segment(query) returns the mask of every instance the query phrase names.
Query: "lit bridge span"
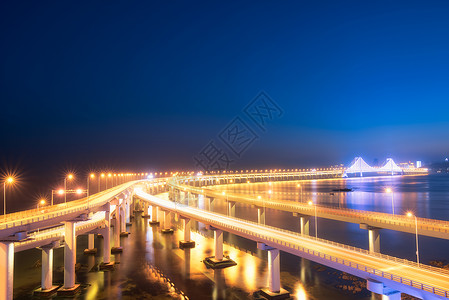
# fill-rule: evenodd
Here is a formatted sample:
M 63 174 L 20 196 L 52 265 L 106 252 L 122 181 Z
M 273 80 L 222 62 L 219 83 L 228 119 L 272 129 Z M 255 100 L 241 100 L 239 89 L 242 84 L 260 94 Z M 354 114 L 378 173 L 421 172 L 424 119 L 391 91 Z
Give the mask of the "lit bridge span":
M 184 227 L 185 233 L 184 242 L 188 242 L 190 236 L 188 224 L 189 220 L 195 220 L 209 226 L 209 228 L 215 231 L 215 256 L 223 260 L 222 232 L 224 231 L 255 241 L 261 249 L 268 250 L 269 256 L 270 269 L 269 291 L 278 292 L 282 291 L 280 284 L 279 250 L 293 254 L 354 275 L 367 280 L 369 289 L 393 299 L 400 299 L 400 291 L 422 299 L 443 299 L 449 297 L 449 272 L 445 270 L 377 253 L 297 233 L 228 216 L 185 205 L 172 202 L 149 194 L 140 189 L 136 189 L 135 196 L 147 202 L 155 209 L 163 211 L 163 227 L 168 228 L 170 220 L 168 213 L 174 213 L 184 220 Z M 153 210 L 153 216 L 159 216 L 158 212 Z
M 235 207 L 236 203 L 240 203 L 254 206 L 257 210 L 259 223 L 265 223 L 265 209 L 274 209 L 293 213 L 299 217 L 300 227 L 300 233 L 309 235 L 309 227 L 310 217 L 315 216 L 327 219 L 358 224 L 369 232 L 369 243 L 370 251 L 376 252 L 380 252 L 380 229 L 386 229 L 415 234 L 415 220 L 405 215 L 393 215 L 387 213 L 321 206 L 314 204 L 310 205 L 306 202 L 299 202 L 287 200 L 273 200 L 265 195 L 261 198 L 223 192 L 205 187 L 201 188 L 184 184 L 169 182 L 170 189 L 173 197 L 180 199 L 186 199 L 200 195 L 205 197 L 206 206 L 209 210 L 213 210 L 213 206 L 214 200 L 219 199 L 226 201 L 228 206 L 227 210 L 231 216 L 235 216 Z M 447 221 L 422 218 L 417 218 L 417 226 L 419 235 L 445 239 L 449 239 L 449 222 Z M 190 184 L 196 185 L 192 181 Z
M 434 299 L 449 298 L 449 274 L 439 269 L 403 260 L 364 250 L 310 237 L 305 234 L 299 234 L 226 216 L 192 207 L 185 206 L 145 193 L 144 188 L 155 194 L 169 191 L 167 184 L 172 178 L 156 178 L 147 180 L 128 182 L 82 199 L 62 204 L 10 214 L 0 219 L 0 299 L 13 299 L 14 252 L 39 247 L 42 251 L 42 280 L 40 293 L 57 291 L 63 295 L 69 293 L 76 292 L 79 286 L 75 283 L 76 243 L 76 235 L 89 234 L 88 250 L 93 250 L 93 234 L 101 234 L 103 238 L 103 249 L 112 249 L 104 252 L 101 268 L 108 268 L 112 266 L 111 251 L 122 251 L 120 244 L 120 234 L 126 234 L 126 223 L 130 221 L 136 207 L 145 206 L 144 214 L 148 213 L 148 204 L 153 206 L 152 221 L 157 223 L 161 213 L 163 230 L 169 230 L 171 215 L 174 213 L 183 218 L 184 228 L 184 240 L 181 245 L 194 247 L 194 242 L 190 241 L 190 219 L 205 223 L 215 232 L 215 260 L 224 260 L 222 250 L 223 230 L 236 234 L 257 242 L 259 247 L 268 251 L 271 265 L 270 282 L 267 293 L 281 293 L 279 263 L 279 251 L 285 251 L 350 273 L 368 280 L 368 288 L 377 293 L 388 295 L 392 299 L 398 299 L 399 291 L 425 299 Z M 234 180 L 242 182 L 273 180 L 291 180 L 303 176 L 311 178 L 329 178 L 342 171 L 326 170 L 313 170 L 309 172 L 289 172 L 273 174 L 251 174 L 234 176 Z M 64 246 L 64 283 L 62 287 L 53 285 L 52 278 L 53 248 Z M 229 181 L 229 174 L 224 175 L 206 176 L 192 180 L 186 177 L 181 180 L 193 185 L 218 184 L 224 179 Z

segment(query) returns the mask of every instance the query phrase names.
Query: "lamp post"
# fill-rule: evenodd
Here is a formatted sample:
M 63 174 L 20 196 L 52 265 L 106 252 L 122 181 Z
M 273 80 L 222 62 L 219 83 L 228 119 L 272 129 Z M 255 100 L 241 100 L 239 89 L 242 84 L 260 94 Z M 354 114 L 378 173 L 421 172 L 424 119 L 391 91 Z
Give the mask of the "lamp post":
M 390 188 L 386 188 L 385 191 L 387 194 L 391 194 L 392 208 L 392 214 L 395 215 L 394 206 L 394 193 L 392 189 Z
M 314 202 L 310 201 L 309 200 L 308 205 L 314 206 L 315 217 L 315 236 L 317 239 L 317 212 L 316 205 L 313 205 L 313 203 Z
M 46 204 L 46 200 L 43 198 L 42 198 L 38 201 L 37 206 L 37 211 L 39 209 L 39 205 L 41 205 L 42 206 Z
M 108 189 L 108 179 L 109 178 L 113 175 L 110 173 L 108 173 L 108 178 L 107 177 L 106 180 L 106 189 Z
M 415 227 L 416 245 L 416 252 L 417 260 L 418 268 L 420 264 L 419 257 L 419 250 L 418 237 L 418 233 L 417 218 L 412 212 L 408 212 L 407 215 L 407 217 L 414 217 L 415 223 Z
M 4 195 L 3 194 L 4 198 L 4 215 L 6 215 L 6 185 L 7 183 L 10 184 L 14 183 L 15 179 L 11 176 L 10 176 L 6 178 L 3 185 Z
M 67 199 L 67 192 L 66 194 L 67 186 L 67 179 L 72 180 L 74 178 L 73 174 L 68 174 L 64 179 L 64 202 L 66 205 Z
M 65 193 L 63 189 L 60 189 L 56 191 L 57 190 L 54 190 L 50 191 L 52 192 L 51 199 L 51 204 L 53 207 L 54 202 L 53 197 L 56 192 L 57 194 L 61 195 Z
M 98 182 L 99 180 L 98 184 L 99 188 L 99 193 L 101 190 L 101 182 L 100 184 L 101 181 L 99 177 Z M 100 177 L 103 178 L 105 177 L 105 174 L 103 173 L 101 173 Z
M 94 179 L 95 178 L 95 174 L 93 173 L 91 173 L 87 178 L 87 188 L 86 192 L 87 196 L 87 203 L 89 207 L 89 198 L 90 192 L 89 194 L 90 179 Z

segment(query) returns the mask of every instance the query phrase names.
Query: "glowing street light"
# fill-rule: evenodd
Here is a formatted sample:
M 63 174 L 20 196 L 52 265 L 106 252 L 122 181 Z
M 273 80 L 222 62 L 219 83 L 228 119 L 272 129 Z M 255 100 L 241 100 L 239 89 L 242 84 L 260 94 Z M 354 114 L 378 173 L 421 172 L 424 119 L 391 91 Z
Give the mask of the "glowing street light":
M 89 200 L 90 188 L 90 181 L 91 179 L 95 179 L 95 175 L 96 174 L 93 173 L 89 174 L 89 176 L 87 176 L 87 200 Z
M 74 176 L 73 174 L 68 174 L 64 179 L 64 191 L 68 190 L 67 189 L 67 179 L 71 180 L 75 177 Z M 67 194 L 65 191 L 64 196 L 64 202 L 66 205 L 67 199 Z
M 415 222 L 415 226 L 416 244 L 416 252 L 417 260 L 418 268 L 420 263 L 419 258 L 419 253 L 418 238 L 418 234 L 417 217 L 411 212 L 407 212 L 407 217 L 414 217 Z
M 58 189 L 60 190 L 52 190 L 51 193 L 51 203 L 52 207 L 54 203 L 54 195 L 55 193 L 59 195 L 63 195 L 65 193 L 63 189 Z
M 394 206 L 394 193 L 392 189 L 388 187 L 388 188 L 385 189 L 385 191 L 387 194 L 391 194 L 392 208 L 392 214 L 395 215 Z
M 6 184 L 10 184 L 10 185 L 14 183 L 15 180 L 12 176 L 8 176 L 5 180 L 3 185 L 4 195 L 4 215 L 6 215 Z
M 109 178 L 113 175 L 110 173 L 108 173 L 108 178 L 107 177 L 106 180 L 106 189 L 108 189 L 108 179 Z
M 317 239 L 317 211 L 316 204 L 315 206 L 311 200 L 310 202 L 309 200 L 308 205 L 313 206 L 314 206 L 315 216 L 315 236 Z
M 39 209 L 39 205 L 42 206 L 44 206 L 46 203 L 46 199 L 42 198 L 38 201 L 37 206 L 37 211 Z

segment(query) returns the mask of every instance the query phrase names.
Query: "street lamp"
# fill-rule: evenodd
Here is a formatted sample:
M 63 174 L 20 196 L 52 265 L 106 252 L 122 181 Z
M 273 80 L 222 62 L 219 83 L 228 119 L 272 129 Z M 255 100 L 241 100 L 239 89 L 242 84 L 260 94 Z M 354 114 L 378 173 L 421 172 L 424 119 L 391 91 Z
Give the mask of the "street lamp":
M 386 188 L 385 191 L 388 194 L 392 193 L 391 194 L 392 208 L 392 212 L 394 216 L 395 215 L 394 206 L 394 193 L 392 189 L 390 188 Z
M 110 173 L 108 173 L 108 178 L 107 177 L 106 180 L 106 189 L 108 189 L 108 179 L 109 178 L 113 175 Z
M 46 200 L 43 198 L 42 198 L 38 201 L 37 206 L 37 211 L 39 209 L 39 205 L 41 205 L 42 206 L 46 204 Z
M 416 244 L 416 252 L 417 260 L 418 268 L 420 263 L 419 258 L 419 253 L 418 238 L 418 234 L 417 217 L 411 212 L 407 212 L 407 217 L 414 217 L 415 222 L 415 226 Z
M 99 183 L 98 181 L 99 189 L 99 193 L 101 190 L 101 182 L 100 184 L 101 181 L 99 177 Z M 103 173 L 101 173 L 100 177 L 103 178 L 105 177 L 105 174 Z
M 315 217 L 315 236 L 317 239 L 317 209 L 315 204 L 314 206 L 313 203 L 314 202 L 310 201 L 309 200 L 308 205 L 312 206 L 313 205 L 314 207 Z
M 87 178 L 87 197 L 89 200 L 90 188 L 90 179 L 94 179 L 95 178 L 95 174 L 93 173 L 91 173 Z
M 72 180 L 74 178 L 73 174 L 68 174 L 64 179 L 64 191 L 68 190 L 67 189 L 67 179 Z M 67 199 L 67 194 L 65 191 L 64 196 L 64 202 L 66 205 Z
M 4 215 L 6 215 L 6 185 L 7 183 L 10 184 L 14 183 L 15 179 L 11 176 L 8 176 L 5 180 L 3 185 L 4 191 Z
M 53 197 L 56 192 L 59 196 L 60 195 L 66 194 L 65 193 L 63 189 L 58 189 L 60 190 L 52 190 L 51 193 L 52 191 L 51 200 L 51 204 L 53 207 L 54 199 Z

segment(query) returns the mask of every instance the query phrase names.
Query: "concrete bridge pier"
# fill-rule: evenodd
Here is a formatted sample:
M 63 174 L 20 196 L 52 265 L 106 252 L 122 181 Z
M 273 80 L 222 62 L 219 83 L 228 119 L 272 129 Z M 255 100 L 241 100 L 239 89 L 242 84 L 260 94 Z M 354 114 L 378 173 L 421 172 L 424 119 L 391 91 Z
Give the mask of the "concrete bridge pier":
M 213 230 L 214 232 L 215 255 L 211 257 L 208 257 L 202 261 L 207 265 L 207 266 L 213 269 L 222 268 L 224 268 L 236 265 L 236 263 L 228 257 L 224 257 L 223 252 L 223 231 L 208 225 L 207 228 Z
M 163 220 L 163 225 L 161 231 L 161 233 L 165 233 L 163 234 L 169 233 L 173 233 L 173 229 L 171 227 L 171 213 L 172 212 L 163 210 L 162 212 Z
M 310 233 L 309 234 L 310 221 L 310 217 L 305 215 L 301 215 L 299 216 L 300 220 L 300 234 L 305 235 L 309 235 Z
M 150 225 L 157 225 L 159 224 L 158 217 L 158 207 L 154 205 L 152 205 L 152 211 L 151 218 Z
M 221 230 L 214 230 L 214 237 L 215 255 L 215 259 L 218 261 L 222 261 L 223 259 L 223 231 Z
M 366 224 L 360 224 L 360 228 L 368 230 L 369 244 L 369 251 L 372 252 L 376 253 L 380 253 L 380 228 L 373 227 Z
M 127 217 L 126 212 L 126 203 L 124 199 L 120 207 L 120 236 L 127 236 L 130 234 L 127 232 L 126 225 L 126 221 Z
M 111 248 L 111 253 L 114 254 L 115 254 L 123 252 L 123 248 L 120 245 L 121 224 L 120 219 L 120 212 L 121 210 L 119 205 L 117 205 L 115 211 L 114 233 L 114 247 Z
M 47 296 L 55 292 L 60 287 L 52 284 L 53 280 L 53 250 L 56 246 L 55 242 L 51 243 L 51 244 L 40 247 L 42 251 L 42 260 L 41 283 L 41 287 L 35 290 L 34 295 Z
M 147 202 L 145 201 L 143 201 L 143 212 L 142 216 L 145 217 L 148 215 L 148 210 L 149 206 Z
M 110 206 L 109 203 L 106 211 L 105 209 L 105 224 L 101 231 L 102 232 L 103 240 L 103 263 L 100 264 L 100 270 L 113 268 L 114 264 L 115 263 L 111 263 L 110 256 L 111 258 L 111 251 L 110 253 L 111 248 L 110 241 L 110 227 L 111 221 Z
M 270 299 L 286 299 L 290 298 L 289 292 L 281 288 L 280 283 L 280 253 L 279 249 L 274 248 L 267 245 L 263 243 L 257 243 L 257 248 L 263 250 L 268 250 L 268 270 L 269 274 L 268 283 L 268 288 L 260 290 L 260 292 L 265 298 Z
M 401 292 L 387 287 L 381 282 L 375 281 L 377 280 L 368 279 L 367 282 L 367 289 L 372 292 L 378 294 L 382 295 L 382 300 L 401 300 Z
M 214 210 L 214 198 L 210 197 L 205 197 L 206 204 L 206 208 L 207 210 L 212 211 Z
M 14 266 L 14 242 L 4 241 L 0 243 L 0 299 L 13 300 L 13 288 Z
M 131 206 L 130 201 L 132 201 L 132 197 L 131 195 L 131 199 L 127 199 L 125 203 L 125 211 L 126 221 L 126 225 L 131 225 Z
M 96 254 L 97 250 L 94 245 L 95 235 L 93 233 L 89 233 L 91 234 L 88 234 L 88 245 L 87 249 L 84 249 L 84 254 L 88 255 L 92 255 Z
M 65 232 L 64 259 L 64 283 L 63 288 L 58 290 L 58 295 L 62 295 L 73 294 L 77 292 L 80 286 L 79 284 L 75 284 L 75 275 L 76 253 L 76 242 L 75 225 L 76 221 L 65 221 Z
M 179 241 L 179 247 L 182 248 L 194 248 L 195 246 L 195 242 L 191 240 L 191 230 L 190 219 L 186 218 L 182 218 L 184 230 L 184 239 L 181 241 Z
M 231 201 L 228 201 L 228 212 L 229 216 L 234 217 L 235 217 L 235 207 L 236 203 Z
M 265 224 L 265 208 L 263 207 L 257 207 L 258 224 Z

